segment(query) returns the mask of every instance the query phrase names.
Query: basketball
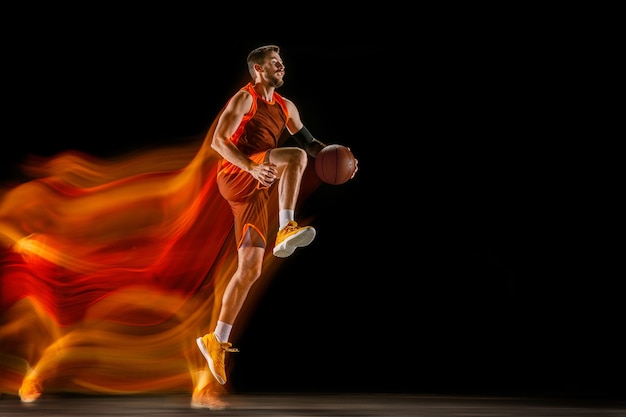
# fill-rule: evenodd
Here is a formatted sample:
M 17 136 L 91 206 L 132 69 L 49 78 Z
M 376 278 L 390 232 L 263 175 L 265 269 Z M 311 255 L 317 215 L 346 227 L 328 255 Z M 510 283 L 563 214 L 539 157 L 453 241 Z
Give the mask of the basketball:
M 333 144 L 325 147 L 319 152 L 315 160 L 315 168 L 317 175 L 323 182 L 334 185 L 342 184 L 348 181 L 352 176 L 356 168 L 356 159 L 349 148 L 345 146 L 337 144 Z

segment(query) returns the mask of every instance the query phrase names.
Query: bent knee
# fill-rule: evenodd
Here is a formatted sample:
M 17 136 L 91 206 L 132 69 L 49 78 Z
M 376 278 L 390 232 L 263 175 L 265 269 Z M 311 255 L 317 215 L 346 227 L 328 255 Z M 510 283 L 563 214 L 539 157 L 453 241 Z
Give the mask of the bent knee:
M 294 148 L 290 149 L 289 159 L 288 163 L 296 165 L 305 166 L 307 165 L 308 160 L 306 151 L 300 148 Z
M 308 160 L 306 151 L 300 148 L 296 147 L 287 147 L 281 148 L 273 149 L 270 155 L 270 162 L 280 166 L 288 165 L 306 167 Z

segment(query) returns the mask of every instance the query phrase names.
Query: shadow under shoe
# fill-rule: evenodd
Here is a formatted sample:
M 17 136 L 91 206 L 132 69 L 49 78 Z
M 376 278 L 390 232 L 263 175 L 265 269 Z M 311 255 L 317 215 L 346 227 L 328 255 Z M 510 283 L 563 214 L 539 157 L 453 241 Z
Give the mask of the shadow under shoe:
M 198 390 L 194 389 L 192 396 L 191 403 L 191 409 L 199 409 L 222 410 L 227 408 L 230 404 L 220 399 L 221 394 L 210 389 L 205 387 L 205 388 Z

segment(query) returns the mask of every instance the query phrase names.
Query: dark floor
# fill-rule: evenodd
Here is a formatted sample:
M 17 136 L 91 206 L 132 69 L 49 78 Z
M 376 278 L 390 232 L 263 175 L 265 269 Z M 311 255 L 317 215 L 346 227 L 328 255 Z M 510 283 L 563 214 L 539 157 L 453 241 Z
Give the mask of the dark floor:
M 188 416 L 201 415 L 224 416 L 266 416 L 270 417 L 329 416 L 450 417 L 557 417 L 626 417 L 626 401 L 521 397 L 511 396 L 507 397 L 391 394 L 231 394 L 225 398 L 231 406 L 224 410 L 191 409 L 188 395 L 138 396 L 47 396 L 32 404 L 22 404 L 18 397 L 6 395 L 0 396 L 0 417 L 19 416 L 45 416 L 49 417 L 86 416 Z

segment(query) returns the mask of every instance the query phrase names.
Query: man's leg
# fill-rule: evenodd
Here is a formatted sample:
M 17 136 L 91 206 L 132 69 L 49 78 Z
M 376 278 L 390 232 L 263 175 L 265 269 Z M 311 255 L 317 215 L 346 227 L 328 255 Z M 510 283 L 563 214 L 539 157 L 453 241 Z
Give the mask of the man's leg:
M 310 226 L 300 227 L 294 219 L 295 207 L 298 199 L 302 178 L 308 162 L 306 151 L 299 148 L 280 148 L 272 151 L 269 157 L 270 161 L 278 166 L 279 172 L 278 194 L 280 224 L 273 252 L 276 257 L 288 257 L 299 247 L 307 246 L 313 241 L 316 235 L 315 229 Z
M 222 332 L 219 340 L 215 331 L 198 338 L 196 341 L 199 348 L 205 358 L 212 373 L 220 384 L 225 384 L 227 380 L 225 365 L 225 353 L 230 352 L 238 352 L 228 340 L 229 333 L 246 299 L 250 289 L 256 280 L 260 277 L 265 249 L 260 247 L 250 246 L 241 246 L 238 251 L 238 267 L 225 289 L 222 299 L 222 304 L 218 321 L 229 325 L 227 333 Z M 249 234 L 252 228 L 248 228 Z

